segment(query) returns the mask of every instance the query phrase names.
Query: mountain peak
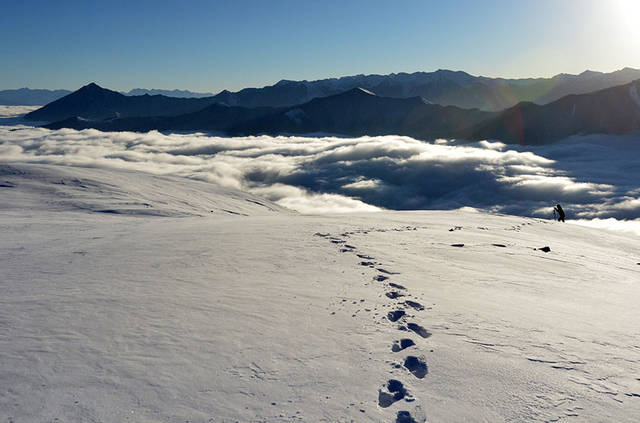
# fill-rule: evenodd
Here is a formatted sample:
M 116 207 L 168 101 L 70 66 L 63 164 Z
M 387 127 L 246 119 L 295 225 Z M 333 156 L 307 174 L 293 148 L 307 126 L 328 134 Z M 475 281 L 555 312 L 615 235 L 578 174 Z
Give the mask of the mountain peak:
M 98 91 L 105 90 L 94 82 L 92 82 L 80 88 L 78 91 L 94 91 L 92 92 Z
M 282 79 L 275 84 L 276 86 L 280 86 L 284 85 L 293 84 L 299 81 L 297 81 Z

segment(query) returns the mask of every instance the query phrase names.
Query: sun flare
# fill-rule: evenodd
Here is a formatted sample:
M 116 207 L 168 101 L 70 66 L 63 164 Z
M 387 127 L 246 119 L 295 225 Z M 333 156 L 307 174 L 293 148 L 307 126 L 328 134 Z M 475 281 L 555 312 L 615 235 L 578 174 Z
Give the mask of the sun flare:
M 640 26 L 637 21 L 640 17 L 640 1 L 636 0 L 612 0 L 609 4 L 613 13 L 617 29 L 624 35 L 630 37 L 640 38 Z

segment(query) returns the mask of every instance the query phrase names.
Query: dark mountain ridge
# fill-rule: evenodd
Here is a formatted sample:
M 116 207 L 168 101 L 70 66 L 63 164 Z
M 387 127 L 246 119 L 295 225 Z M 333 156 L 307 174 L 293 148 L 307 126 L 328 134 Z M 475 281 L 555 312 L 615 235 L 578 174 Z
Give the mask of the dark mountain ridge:
M 212 97 L 213 101 L 231 106 L 246 107 L 287 107 L 308 102 L 314 98 L 334 95 L 355 88 L 362 87 L 380 96 L 401 98 L 422 97 L 433 103 L 492 111 L 498 111 L 512 106 L 522 101 L 530 101 L 539 104 L 545 104 L 570 94 L 580 94 L 628 83 L 640 78 L 640 70 L 628 68 L 609 73 L 586 71 L 578 75 L 560 74 L 550 78 L 531 78 L 515 79 L 474 76 L 462 71 L 440 70 L 432 72 L 394 73 L 386 75 L 359 75 L 310 81 L 304 80 L 300 81 L 282 80 L 275 84 L 261 88 L 247 88 L 234 92 L 225 90 L 215 95 L 207 93 L 198 93 L 182 90 L 161 90 L 135 89 L 123 94 L 133 96 L 147 94 L 154 95 L 159 94 L 167 97 L 202 98 Z M 18 95 L 14 93 L 10 104 L 44 104 L 55 100 L 63 95 L 49 97 L 48 101 L 39 103 L 34 100 L 24 99 L 29 103 L 21 103 Z M 4 92 L 0 90 L 0 103 L 1 105 Z
M 572 135 L 600 133 L 605 134 L 621 134 L 640 130 L 640 79 L 630 83 L 585 94 L 567 96 L 546 105 L 539 105 L 528 102 L 524 102 L 505 110 L 499 114 L 476 125 L 465 137 L 471 139 L 499 139 L 505 142 L 528 144 L 546 144 Z
M 217 102 L 212 97 L 200 98 L 179 98 L 156 95 L 127 96 L 118 92 L 102 88 L 95 83 L 91 83 L 64 97 L 54 101 L 39 109 L 25 115 L 26 119 L 36 121 L 54 122 L 78 116 L 88 119 L 104 119 L 116 117 L 131 117 L 174 116 L 197 111 Z
M 509 79 L 474 76 L 462 71 L 440 70 L 433 72 L 400 73 L 385 75 L 359 75 L 310 81 L 295 81 L 283 80 L 273 85 L 260 88 L 248 88 L 235 92 L 224 91 L 214 96 L 216 101 L 229 105 L 247 107 L 269 106 L 274 107 L 287 107 L 308 102 L 314 98 L 334 95 L 355 88 L 362 87 L 380 96 L 401 98 L 422 97 L 433 103 L 444 105 L 453 105 L 463 108 L 476 108 L 488 111 L 498 111 L 512 106 L 522 101 L 528 101 L 543 104 L 556 100 L 568 94 L 580 94 L 624 84 L 640 78 L 640 70 L 626 68 L 609 73 L 586 71 L 578 75 L 560 74 L 550 78 Z
M 286 133 L 299 134 L 321 132 L 355 136 L 362 135 L 400 134 L 424 139 L 446 136 L 455 136 L 465 133 L 471 126 L 496 114 L 475 109 L 467 110 L 452 106 L 433 105 L 419 96 L 405 99 L 381 97 L 360 88 L 356 88 L 336 95 L 314 99 L 304 104 L 283 108 L 248 108 L 214 104 L 195 112 L 173 116 L 148 116 L 110 117 L 106 119 L 92 119 L 76 116 L 46 125 L 50 129 L 68 128 L 79 129 L 93 128 L 105 131 L 136 131 L 143 132 L 151 130 L 170 131 L 220 131 L 232 135 L 278 134 Z
M 206 93 L 194 92 L 187 90 L 183 90 L 175 89 L 171 90 L 161 89 L 154 89 L 134 88 L 126 92 L 121 93 L 130 96 L 135 96 L 147 94 L 152 95 L 163 95 L 168 97 L 189 98 L 197 98 L 210 97 L 214 95 L 213 93 Z
M 432 104 L 420 97 L 402 98 L 381 97 L 361 88 L 356 88 L 333 96 L 316 98 L 304 104 L 283 109 L 275 113 L 258 118 L 230 128 L 230 133 L 237 135 L 252 135 L 264 133 L 273 135 L 285 133 L 295 134 L 316 133 L 320 132 L 353 136 L 398 134 L 424 139 L 431 139 L 445 136 L 456 137 L 464 133 L 469 127 L 493 116 L 491 112 Z
M 180 108 L 196 108 L 198 104 L 169 103 L 170 109 L 166 108 L 167 98 L 162 96 L 140 96 L 143 101 L 92 85 L 85 87 L 72 95 L 71 107 L 67 107 L 65 99 L 59 99 L 64 109 L 75 108 L 83 113 L 48 125 L 49 129 L 68 128 L 80 129 L 94 128 L 106 131 L 217 131 L 232 135 L 329 133 L 352 136 L 393 134 L 411 136 L 419 139 L 454 138 L 473 140 L 492 139 L 524 144 L 541 144 L 548 143 L 576 134 L 601 133 L 617 134 L 640 130 L 640 80 L 631 83 L 586 94 L 570 95 L 546 105 L 522 102 L 501 112 L 492 112 L 433 104 L 421 97 L 402 98 L 382 97 L 361 88 L 351 89 L 336 95 L 315 98 L 305 103 L 289 107 L 273 108 L 269 107 L 249 108 L 213 103 L 194 111 L 178 114 Z M 159 98 L 161 102 L 149 104 L 156 108 L 146 109 L 147 102 Z M 95 115 L 99 118 L 87 119 L 87 115 Z M 132 115 L 142 110 L 142 115 Z M 169 116 L 167 109 L 175 113 Z

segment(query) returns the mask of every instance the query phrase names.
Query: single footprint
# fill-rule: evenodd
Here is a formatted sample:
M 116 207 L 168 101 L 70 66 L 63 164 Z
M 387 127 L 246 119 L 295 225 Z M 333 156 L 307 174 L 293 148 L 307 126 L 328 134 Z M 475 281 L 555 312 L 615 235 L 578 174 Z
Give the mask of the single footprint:
M 407 324 L 408 329 L 416 333 L 422 337 L 425 338 L 431 337 L 429 336 L 433 335 L 429 332 L 423 327 L 422 326 L 415 323 L 408 323 L 408 326 Z
M 376 275 L 374 278 L 375 281 L 382 282 L 388 279 L 390 279 L 386 276 L 382 275 Z
M 460 247 L 458 248 L 464 247 L 465 244 L 461 243 L 457 244 L 451 244 L 452 247 Z
M 364 261 L 363 261 L 359 263 L 361 264 L 359 265 L 364 266 L 369 266 L 373 267 L 375 264 L 374 262 Z
M 407 300 L 403 303 L 406 305 L 415 309 L 419 311 L 423 311 L 424 310 L 424 306 L 421 304 L 417 302 L 409 300 Z
M 405 290 L 407 289 L 403 286 L 395 283 L 391 283 L 390 281 L 389 286 L 390 286 L 397 289 Z
M 413 356 L 407 356 L 404 362 L 404 366 L 415 376 L 420 379 L 424 378 L 428 373 L 428 368 L 426 362 L 421 358 Z
M 396 340 L 392 346 L 392 352 L 398 352 L 415 345 L 415 343 L 412 339 L 406 338 L 404 338 L 399 341 L 399 344 Z
M 503 244 L 499 244 L 496 243 L 492 244 L 493 246 L 498 247 L 506 248 L 506 245 Z
M 386 292 L 385 294 L 388 298 L 393 299 L 404 296 L 406 295 L 400 293 L 396 291 Z
M 404 398 L 407 394 L 407 392 L 403 385 L 400 381 L 394 379 L 390 379 L 387 383 L 386 388 L 388 392 L 382 391 L 384 390 L 379 390 L 379 396 L 378 403 L 380 407 L 386 408 L 390 406 L 394 403 Z
M 391 322 L 395 322 L 401 318 L 405 315 L 405 311 L 403 310 L 394 310 L 396 311 L 392 311 L 388 312 L 387 317 Z
M 398 411 L 397 414 L 396 418 L 395 423 L 419 423 L 411 416 L 410 412 L 406 411 Z
M 377 270 L 383 273 L 388 274 L 399 274 L 399 272 L 393 272 L 382 268 L 378 268 Z

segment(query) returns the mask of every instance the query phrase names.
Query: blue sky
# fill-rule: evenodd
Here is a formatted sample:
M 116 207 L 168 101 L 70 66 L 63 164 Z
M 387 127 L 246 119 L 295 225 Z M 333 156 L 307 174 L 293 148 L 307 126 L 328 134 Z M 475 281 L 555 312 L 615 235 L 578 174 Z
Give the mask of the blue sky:
M 427 71 L 443 68 L 466 71 L 476 75 L 515 77 L 548 76 L 563 72 L 579 73 L 586 69 L 610 71 L 627 66 L 640 68 L 640 32 L 636 20 L 640 13 L 640 0 L 433 1 L 276 1 L 194 1 L 64 1 L 19 1 L 0 0 L 0 59 L 0 89 L 24 87 L 75 89 L 91 81 L 112 89 L 149 88 L 174 88 L 216 92 L 225 89 L 236 90 L 244 87 L 269 85 L 281 79 L 315 79 L 356 74 Z

